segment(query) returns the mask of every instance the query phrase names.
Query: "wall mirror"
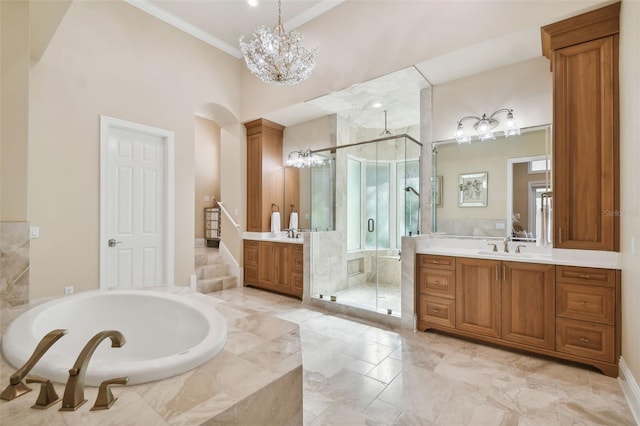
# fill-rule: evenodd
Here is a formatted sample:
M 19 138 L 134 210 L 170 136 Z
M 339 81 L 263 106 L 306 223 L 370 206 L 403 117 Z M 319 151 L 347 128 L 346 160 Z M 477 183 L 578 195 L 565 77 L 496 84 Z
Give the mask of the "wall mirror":
M 458 144 L 455 139 L 432 143 L 433 157 L 433 201 L 432 230 L 435 234 L 468 237 L 508 237 L 522 241 L 536 241 L 542 232 L 549 229 L 550 203 L 543 209 L 544 194 L 548 197 L 551 190 L 551 140 L 550 125 L 522 129 L 520 136 L 498 137 L 492 140 Z

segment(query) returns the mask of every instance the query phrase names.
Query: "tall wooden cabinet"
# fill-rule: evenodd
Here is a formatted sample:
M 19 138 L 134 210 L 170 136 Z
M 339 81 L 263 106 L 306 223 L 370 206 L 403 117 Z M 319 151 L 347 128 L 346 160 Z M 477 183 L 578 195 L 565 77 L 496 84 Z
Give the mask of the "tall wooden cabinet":
M 559 248 L 619 251 L 619 135 L 618 94 L 618 39 L 620 2 L 609 6 L 546 26 L 541 28 L 543 53 L 550 60 L 553 74 L 553 200 L 554 247 Z
M 259 119 L 244 124 L 247 130 L 247 232 L 269 232 L 271 228 L 271 221 L 272 205 L 275 204 L 283 212 L 282 208 L 284 204 L 283 155 L 282 141 L 284 127 L 276 123 L 263 119 Z M 282 222 L 279 229 L 283 229 Z M 281 222 L 284 218 L 280 216 Z

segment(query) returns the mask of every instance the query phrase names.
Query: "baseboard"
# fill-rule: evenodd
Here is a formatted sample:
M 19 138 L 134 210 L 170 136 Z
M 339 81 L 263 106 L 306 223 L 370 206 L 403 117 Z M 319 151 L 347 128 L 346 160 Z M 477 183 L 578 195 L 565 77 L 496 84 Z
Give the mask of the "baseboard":
M 196 238 L 195 241 L 195 247 L 197 248 L 201 248 L 206 246 L 205 239 L 203 238 Z
M 243 277 L 241 273 L 242 269 L 239 264 L 222 241 L 220 241 L 219 252 L 223 257 L 229 266 L 229 270 L 231 274 L 237 277 L 237 281 L 239 286 L 243 285 L 241 281 Z
M 630 407 L 632 413 L 637 424 L 640 424 L 640 386 L 629 369 L 626 363 L 622 357 L 620 357 L 619 364 L 619 381 L 624 394 Z

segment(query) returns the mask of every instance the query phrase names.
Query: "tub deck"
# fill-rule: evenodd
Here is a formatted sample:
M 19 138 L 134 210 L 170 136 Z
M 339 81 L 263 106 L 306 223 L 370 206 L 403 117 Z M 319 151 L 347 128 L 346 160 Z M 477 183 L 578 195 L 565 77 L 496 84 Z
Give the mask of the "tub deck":
M 161 381 L 131 386 L 115 386 L 111 389 L 118 399 L 110 410 L 89 412 L 97 395 L 97 387 L 85 387 L 86 403 L 75 412 L 58 412 L 60 403 L 44 411 L 31 409 L 38 395 L 38 384 L 31 386 L 34 391 L 11 401 L 0 401 L 0 424 L 44 424 L 48 426 L 87 425 L 131 425 L 140 424 L 169 425 L 218 424 L 223 423 L 252 424 L 259 419 L 275 424 L 302 424 L 302 364 L 299 325 L 275 317 L 238 300 L 237 294 L 225 301 L 225 295 L 190 294 L 184 287 L 172 290 L 185 293 L 186 297 L 197 297 L 218 310 L 226 318 L 228 329 L 228 342 L 224 349 L 212 360 L 189 372 Z M 1 309 L 0 331 L 4 332 L 10 321 L 29 308 L 49 300 L 40 300 L 28 305 Z M 15 369 L 0 358 L 0 385 L 3 389 Z M 55 384 L 56 391 L 61 397 L 65 385 Z

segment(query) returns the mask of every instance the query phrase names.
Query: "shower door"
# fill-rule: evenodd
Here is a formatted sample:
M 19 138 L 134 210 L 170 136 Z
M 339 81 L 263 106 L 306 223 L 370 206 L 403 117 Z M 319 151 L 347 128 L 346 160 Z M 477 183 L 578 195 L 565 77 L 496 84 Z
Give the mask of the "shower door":
M 331 172 L 323 179 L 322 169 L 312 172 L 312 200 L 312 218 L 311 259 L 312 269 L 312 297 L 325 298 L 335 296 L 336 302 L 382 313 L 396 315 L 401 315 L 401 238 L 406 235 L 416 235 L 419 231 L 419 169 L 420 145 L 407 135 L 380 138 L 376 140 L 331 149 L 333 159 Z M 326 179 L 333 177 L 333 185 L 326 185 Z M 320 194 L 334 195 L 333 199 Z M 328 188 L 334 188 L 334 192 L 324 190 Z

